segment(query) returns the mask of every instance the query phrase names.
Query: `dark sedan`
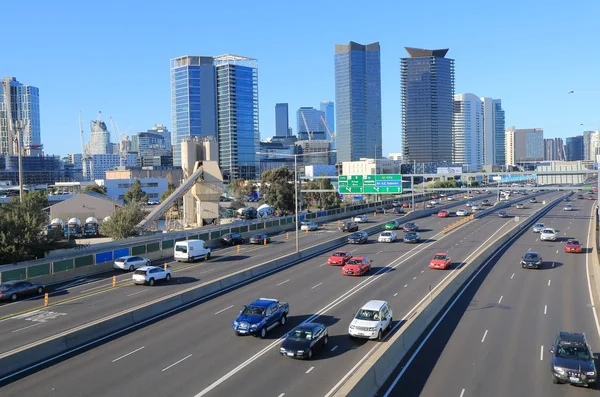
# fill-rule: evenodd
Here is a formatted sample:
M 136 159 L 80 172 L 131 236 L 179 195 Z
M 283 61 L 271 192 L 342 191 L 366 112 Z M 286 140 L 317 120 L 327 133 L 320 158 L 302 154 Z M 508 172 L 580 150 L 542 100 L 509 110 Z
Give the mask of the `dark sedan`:
M 359 227 L 357 223 L 355 222 L 345 222 L 342 226 L 342 231 L 347 232 L 354 232 L 359 230 Z
M 242 244 L 244 241 L 244 239 L 240 234 L 236 233 L 227 233 L 221 237 L 221 242 L 225 245 L 229 245 L 234 246 L 232 245 Z
M 251 237 L 250 236 L 249 243 L 252 244 L 265 244 L 265 239 L 267 244 L 271 242 L 271 238 L 266 234 L 262 233 L 264 234 L 258 234 Z
M 542 257 L 536 252 L 528 252 L 522 257 L 521 264 L 523 268 L 533 268 L 540 269 L 542 265 Z
M 39 284 L 34 284 L 30 282 L 26 281 L 9 281 L 0 285 L 0 300 L 5 300 L 16 301 L 20 298 L 35 295 L 40 295 L 44 293 L 44 286 Z
M 498 216 L 501 218 L 505 218 L 508 217 L 508 213 L 504 210 L 502 210 L 498 212 Z
M 324 348 L 328 343 L 328 330 L 325 325 L 317 323 L 305 323 L 300 325 L 288 334 L 288 335 L 280 347 L 280 355 L 288 357 L 306 359 L 311 359 L 315 350 Z
M 403 225 L 403 229 L 405 232 L 418 231 L 419 228 L 417 224 L 413 222 L 408 222 Z
M 368 239 L 368 235 L 367 233 L 363 231 L 359 231 L 354 233 L 348 237 L 348 243 L 351 244 L 362 244 L 367 243 Z
M 375 210 L 376 213 L 384 213 L 386 211 L 385 207 L 377 207 Z
M 408 243 L 419 243 L 420 241 L 420 236 L 418 232 L 409 232 L 404 235 L 403 242 Z

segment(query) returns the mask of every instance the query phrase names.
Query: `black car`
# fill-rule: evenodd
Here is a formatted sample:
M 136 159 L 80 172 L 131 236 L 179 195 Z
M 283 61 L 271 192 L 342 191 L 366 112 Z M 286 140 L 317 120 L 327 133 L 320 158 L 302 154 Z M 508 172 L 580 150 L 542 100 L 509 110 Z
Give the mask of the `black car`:
M 413 222 L 408 222 L 403 225 L 403 229 L 405 232 L 418 231 L 419 228 L 417 224 Z
M 280 355 L 295 358 L 308 359 L 312 358 L 315 349 L 323 349 L 328 343 L 328 330 L 326 326 L 318 323 L 305 323 L 300 325 L 290 332 L 280 347 Z
M 227 233 L 221 237 L 221 242 L 225 245 L 230 245 L 232 246 L 238 244 L 242 244 L 244 241 L 244 239 L 240 234 L 236 233 Z
M 542 265 L 542 257 L 536 252 L 528 252 L 522 257 L 521 264 L 523 268 L 533 268 L 540 269 Z
M 400 207 L 394 207 L 391 212 L 394 214 L 405 214 L 405 212 L 404 208 Z
M 263 233 L 262 234 L 258 234 L 251 237 L 250 236 L 249 243 L 252 244 L 264 244 L 266 239 L 266 242 L 267 244 L 271 242 L 271 239 L 267 234 Z
M 362 244 L 367 243 L 368 239 L 368 235 L 367 233 L 363 231 L 359 231 L 352 234 L 348 237 L 348 243 L 353 244 Z
M 595 388 L 596 385 L 597 373 L 594 362 L 594 356 L 592 350 L 588 344 L 584 333 L 577 333 L 559 332 L 550 350 L 552 356 L 551 365 L 551 371 L 553 379 L 553 383 L 567 383 Z
M 498 216 L 501 218 L 505 218 L 508 217 L 508 213 L 504 210 L 502 210 L 498 212 Z
M 386 211 L 385 207 L 377 207 L 376 209 L 375 207 L 375 212 L 378 213 L 384 213 Z
M 405 234 L 403 240 L 406 243 L 419 243 L 420 241 L 420 236 L 418 232 L 414 231 L 413 231 Z
M 359 228 L 358 223 L 354 222 L 345 222 L 342 226 L 342 231 L 347 232 L 354 232 L 359 230 Z
M 34 284 L 30 282 L 26 281 L 9 281 L 0 285 L 0 300 L 5 300 L 16 301 L 21 298 L 33 295 L 40 295 L 44 293 L 45 287 L 39 284 Z

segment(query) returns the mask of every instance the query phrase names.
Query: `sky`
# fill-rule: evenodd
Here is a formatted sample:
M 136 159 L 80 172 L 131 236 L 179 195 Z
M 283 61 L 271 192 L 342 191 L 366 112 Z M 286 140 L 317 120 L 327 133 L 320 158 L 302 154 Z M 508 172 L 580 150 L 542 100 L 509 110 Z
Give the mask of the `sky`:
M 507 125 L 522 128 L 543 128 L 545 137 L 568 137 L 600 128 L 600 59 L 598 21 L 600 3 L 596 0 L 558 1 L 554 0 L 454 1 L 443 0 L 417 1 L 270 1 L 227 1 L 187 0 L 152 2 L 136 0 L 107 0 L 99 2 L 33 0 L 29 2 L 7 1 L 2 5 L 4 39 L 0 56 L 0 76 L 15 76 L 22 83 L 40 88 L 41 136 L 45 154 L 80 153 L 79 112 L 83 114 L 85 139 L 89 141 L 89 123 L 100 111 L 116 141 L 109 117 L 115 121 L 120 131 L 128 135 L 151 128 L 155 124 L 165 124 L 171 131 L 169 59 L 184 55 L 216 56 L 227 53 L 259 59 L 259 109 L 261 140 L 274 135 L 275 103 L 289 102 L 291 125 L 296 132 L 296 110 L 303 105 L 317 107 L 322 100 L 335 100 L 334 75 L 334 45 L 354 41 L 363 44 L 379 41 L 381 48 L 383 154 L 401 151 L 400 58 L 407 56 L 404 46 L 432 49 L 449 48 L 448 57 L 455 60 L 455 92 L 502 99 Z

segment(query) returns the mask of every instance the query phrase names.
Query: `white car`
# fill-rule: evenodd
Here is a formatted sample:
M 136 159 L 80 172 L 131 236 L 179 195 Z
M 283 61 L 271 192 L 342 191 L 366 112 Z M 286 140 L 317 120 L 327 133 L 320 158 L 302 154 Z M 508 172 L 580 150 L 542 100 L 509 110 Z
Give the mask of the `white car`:
M 544 224 L 545 223 L 537 223 L 533 226 L 532 231 L 535 233 L 540 233 L 546 228 Z
M 524 207 L 525 206 L 521 203 L 517 203 L 519 204 L 516 204 L 516 209 L 523 209 Z
M 455 200 L 453 196 L 449 196 L 445 199 L 448 201 L 453 201 Z
M 354 218 L 354 222 L 361 223 L 367 223 L 368 221 L 368 219 L 366 215 L 359 215 Z
M 435 205 L 439 204 L 439 201 L 435 199 L 432 199 L 430 202 L 430 204 Z
M 473 204 L 471 208 L 473 209 L 471 210 L 477 211 L 475 210 L 480 210 L 483 208 L 478 204 Z
M 134 284 L 147 284 L 153 286 L 156 281 L 162 280 L 166 280 L 167 282 L 171 280 L 171 271 L 167 269 L 166 271 L 163 267 L 152 266 L 145 266 L 136 270 L 133 275 L 132 278 Z
M 445 197 L 448 196 L 444 193 L 441 193 L 440 196 L 441 197 Z
M 459 216 L 466 216 L 468 215 L 468 211 L 464 209 L 460 209 L 456 211 L 456 215 Z
M 388 302 L 379 300 L 371 300 L 364 305 L 355 315 L 349 326 L 349 332 L 350 336 L 359 338 L 376 339 L 380 341 L 383 339 L 383 333 L 391 328 L 392 321 L 392 310 L 389 305 Z
M 432 208 L 435 206 L 433 204 L 429 203 L 426 205 L 426 208 Z
M 564 207 L 564 211 L 572 211 L 573 209 L 573 207 L 571 205 L 567 205 Z
M 540 241 L 555 241 L 557 237 L 557 234 L 555 230 L 550 228 L 546 228 L 541 231 L 540 237 Z
M 149 259 L 136 256 L 126 256 L 115 259 L 113 266 L 115 269 L 119 269 L 124 270 L 133 271 L 144 266 L 150 266 L 151 262 Z
M 397 235 L 395 232 L 391 231 L 385 231 L 381 233 L 378 238 L 378 242 L 395 242 L 397 239 Z
M 475 204 L 471 201 L 469 201 L 465 204 L 466 206 L 467 207 L 471 207 Z
M 318 226 L 315 222 L 309 221 L 311 222 L 302 222 L 300 228 L 301 231 L 313 231 L 318 230 Z

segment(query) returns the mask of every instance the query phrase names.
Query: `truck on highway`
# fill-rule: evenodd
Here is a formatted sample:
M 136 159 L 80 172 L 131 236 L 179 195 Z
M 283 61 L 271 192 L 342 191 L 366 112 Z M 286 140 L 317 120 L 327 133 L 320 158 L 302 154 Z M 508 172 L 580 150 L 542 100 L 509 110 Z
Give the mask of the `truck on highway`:
M 239 315 L 232 323 L 232 328 L 237 335 L 255 335 L 265 339 L 267 332 L 278 325 L 285 325 L 289 311 L 289 304 L 275 299 L 261 298 L 243 307 Z
M 98 237 L 99 235 L 99 227 L 98 220 L 94 217 L 88 217 L 85 222 L 83 228 L 83 235 L 86 237 Z
M 210 259 L 211 253 L 211 249 L 206 245 L 205 241 L 201 240 L 189 240 L 185 241 L 180 241 L 175 243 L 174 252 L 174 259 L 178 262 L 184 261 L 185 262 L 192 262 L 200 258 L 202 258 L 206 260 Z
M 64 229 L 64 235 L 66 239 L 81 238 L 82 236 L 82 230 L 81 221 L 77 218 L 74 217 L 69 219 L 67 225 Z

